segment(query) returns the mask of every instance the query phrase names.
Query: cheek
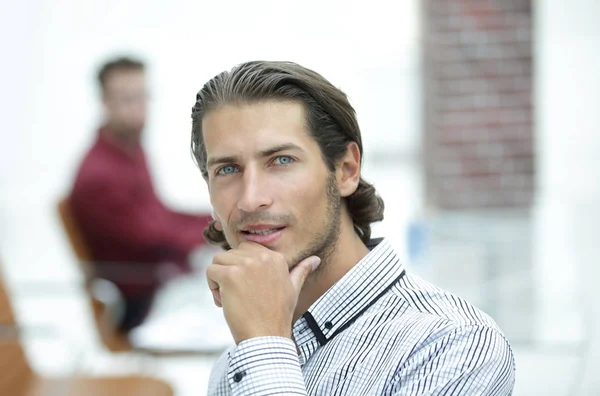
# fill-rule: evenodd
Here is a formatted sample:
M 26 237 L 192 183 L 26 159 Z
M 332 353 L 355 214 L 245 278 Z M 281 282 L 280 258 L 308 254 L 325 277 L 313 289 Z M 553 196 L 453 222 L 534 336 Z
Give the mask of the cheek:
M 231 216 L 236 205 L 235 192 L 232 186 L 220 185 L 210 181 L 209 195 L 211 204 L 220 221 L 226 226 Z
M 327 201 L 326 196 L 326 187 L 321 185 L 324 183 L 317 177 L 308 177 L 302 180 L 297 180 L 293 183 L 287 185 L 279 190 L 279 199 L 282 204 L 290 209 L 298 219 L 298 220 L 311 223 L 318 220 L 323 214 L 323 211 L 326 206 Z
M 118 119 L 125 123 L 126 123 L 132 119 L 132 113 L 125 107 L 119 107 L 116 112 Z

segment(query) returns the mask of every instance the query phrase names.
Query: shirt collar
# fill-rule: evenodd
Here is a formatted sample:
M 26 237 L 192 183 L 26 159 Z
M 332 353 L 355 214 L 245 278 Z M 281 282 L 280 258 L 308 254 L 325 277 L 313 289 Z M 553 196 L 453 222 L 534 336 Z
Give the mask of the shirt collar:
M 116 142 L 108 137 L 107 134 L 108 126 L 103 126 L 98 130 L 97 137 L 97 143 L 103 151 L 108 152 L 121 158 L 130 161 L 134 162 L 139 160 L 144 157 L 144 154 L 141 145 L 128 149 L 123 148 Z
M 300 359 L 302 365 L 318 347 L 324 345 L 354 322 L 358 317 L 404 275 L 404 268 L 388 240 L 380 238 L 370 241 L 368 245 L 371 251 L 362 259 L 343 277 L 318 299 L 300 319 L 294 324 L 293 333 L 300 352 Z

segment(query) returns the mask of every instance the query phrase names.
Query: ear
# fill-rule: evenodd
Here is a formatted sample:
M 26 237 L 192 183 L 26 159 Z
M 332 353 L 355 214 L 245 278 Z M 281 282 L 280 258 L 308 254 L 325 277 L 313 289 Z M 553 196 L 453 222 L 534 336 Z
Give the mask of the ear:
M 212 207 L 211 216 L 213 220 L 214 228 L 218 231 L 222 232 L 223 230 L 222 223 L 220 219 L 215 210 L 212 198 L 212 195 L 210 198 L 210 202 Z M 208 181 L 206 178 L 207 184 L 208 186 Z M 209 186 L 209 190 L 210 192 L 210 188 Z
M 103 106 L 106 108 L 108 108 L 109 104 L 108 96 L 104 89 L 101 93 L 101 98 Z
M 223 231 L 222 224 L 216 213 L 213 208 L 211 215 L 214 221 L 214 226 L 217 231 Z
M 356 190 L 358 186 L 360 178 L 361 162 L 361 157 L 359 148 L 355 141 L 347 144 L 347 149 L 346 153 L 338 162 L 336 168 L 336 175 L 341 196 L 346 197 L 352 195 Z

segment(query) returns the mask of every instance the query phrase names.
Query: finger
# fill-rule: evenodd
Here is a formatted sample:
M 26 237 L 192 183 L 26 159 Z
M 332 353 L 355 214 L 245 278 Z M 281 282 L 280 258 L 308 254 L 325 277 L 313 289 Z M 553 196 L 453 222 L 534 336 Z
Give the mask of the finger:
M 219 289 L 215 290 L 211 290 L 213 298 L 213 301 L 216 306 L 220 308 L 222 308 L 222 304 L 221 300 L 220 291 Z
M 273 256 L 279 255 L 279 253 L 274 252 L 259 244 L 252 243 L 252 244 L 244 242 L 244 243 L 237 247 L 226 252 L 222 252 L 218 253 L 213 256 L 213 264 L 215 264 L 227 267 L 236 266 L 243 266 L 253 262 L 268 261 Z
M 219 289 L 219 285 L 218 280 L 219 270 L 218 265 L 217 265 L 213 263 L 206 268 L 206 279 L 210 290 L 215 290 Z
M 250 241 L 243 241 L 238 245 L 237 250 L 244 251 L 253 251 L 270 250 L 266 247 L 258 243 Z
M 314 256 L 310 256 L 299 263 L 291 270 L 290 275 L 291 280 L 294 287 L 297 295 L 299 295 L 306 280 L 311 273 L 320 265 L 321 261 L 320 257 Z
M 213 264 L 223 266 L 236 266 L 241 264 L 248 256 L 247 254 L 236 249 L 232 249 L 226 252 L 222 252 L 218 253 L 213 256 Z
M 220 274 L 220 268 L 216 265 L 213 264 L 206 268 L 206 277 L 208 286 L 211 291 L 215 305 L 219 307 L 223 307 L 222 306 L 220 291 L 220 286 L 217 280 Z

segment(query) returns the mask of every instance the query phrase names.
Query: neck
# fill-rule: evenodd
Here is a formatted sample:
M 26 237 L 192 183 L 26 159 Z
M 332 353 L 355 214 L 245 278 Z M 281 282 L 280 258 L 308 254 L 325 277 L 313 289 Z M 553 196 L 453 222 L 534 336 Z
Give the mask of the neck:
M 298 300 L 294 315 L 293 324 L 307 311 L 310 306 L 338 281 L 364 257 L 368 254 L 369 250 L 356 233 L 351 219 L 348 214 L 344 211 L 341 221 L 339 237 L 335 249 L 326 262 L 322 263 L 317 272 L 309 276 L 305 283 Z
M 114 126 L 109 122 L 102 130 L 103 135 L 108 139 L 128 153 L 134 152 L 139 146 L 139 140 L 135 137 L 128 133 L 120 130 L 119 128 Z

